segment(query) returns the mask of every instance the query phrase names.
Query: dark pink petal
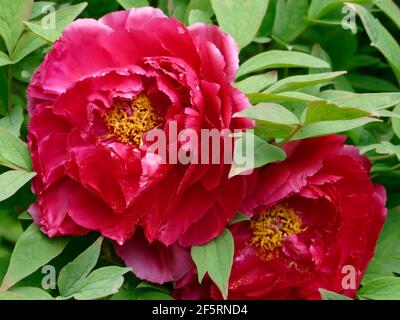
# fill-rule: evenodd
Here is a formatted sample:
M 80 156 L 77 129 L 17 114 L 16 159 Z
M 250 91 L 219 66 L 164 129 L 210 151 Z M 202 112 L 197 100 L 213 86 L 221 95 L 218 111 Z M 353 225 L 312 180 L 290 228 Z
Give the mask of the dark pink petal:
M 167 247 L 159 242 L 149 243 L 140 230 L 137 230 L 131 239 L 126 242 L 123 246 L 116 245 L 116 252 L 124 261 L 127 266 L 131 268 L 134 274 L 141 279 L 160 284 L 181 279 L 193 266 L 189 251 L 180 247 L 177 243 Z

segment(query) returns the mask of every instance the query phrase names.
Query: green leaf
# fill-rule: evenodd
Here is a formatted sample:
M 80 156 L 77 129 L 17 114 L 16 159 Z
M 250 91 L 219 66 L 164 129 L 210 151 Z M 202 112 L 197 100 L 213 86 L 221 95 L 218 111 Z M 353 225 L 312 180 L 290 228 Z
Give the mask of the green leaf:
M 353 88 L 368 92 L 394 92 L 399 91 L 399 88 L 394 85 L 389 81 L 377 77 L 361 74 L 350 74 L 346 77 L 350 82 Z
M 91 246 L 82 253 L 74 260 L 66 265 L 60 272 L 58 280 L 58 285 L 61 296 L 67 297 L 72 295 L 77 292 L 82 283 L 89 274 L 95 266 L 99 257 L 103 238 L 99 237 Z
M 392 126 L 393 130 L 398 138 L 400 138 L 400 119 L 394 118 L 392 120 Z M 393 112 L 400 115 L 400 104 L 393 109 Z
M 79 286 L 75 287 L 75 292 L 68 297 L 60 297 L 61 299 L 68 298 L 72 297 L 78 300 L 89 300 L 102 298 L 113 294 L 117 293 L 119 289 L 122 285 L 124 281 L 123 275 L 130 271 L 130 268 L 125 268 L 113 266 L 103 267 L 104 268 L 97 269 L 91 273 L 88 277 L 79 282 Z
M 6 290 L 14 285 L 18 282 L 31 274 L 60 254 L 66 246 L 68 239 L 62 238 L 51 239 L 44 235 L 35 224 L 31 224 L 18 240 L 13 251 L 8 269 L 1 286 L 1 290 Z
M 48 9 L 48 6 L 55 6 L 55 4 L 54 2 L 46 1 L 34 1 L 31 12 L 30 19 L 33 19 L 45 13 L 45 9 Z
M 284 160 L 286 156 L 285 152 L 279 147 L 269 144 L 261 138 L 248 131 L 240 136 L 235 142 L 234 156 L 234 160 L 229 173 L 230 178 L 234 176 L 249 172 L 255 168 L 258 168 L 272 162 Z M 248 146 L 248 141 L 251 141 L 252 145 Z
M 3 52 L 0 51 L 0 67 L 3 66 L 7 65 L 12 63 L 12 62 L 9 57 L 8 55 Z
M 192 24 L 189 21 L 190 12 L 194 10 L 198 10 L 200 11 L 208 17 L 208 19 L 212 19 L 211 18 L 214 14 L 213 8 L 212 8 L 210 0 L 191 0 L 187 6 L 185 16 L 184 22 L 187 24 Z
M 16 105 L 8 115 L 0 119 L 0 127 L 5 129 L 12 133 L 14 135 L 19 137 L 20 133 L 21 126 L 23 122 L 23 111 L 21 107 Z
M 255 93 L 259 92 L 263 90 L 274 83 L 278 80 L 278 74 L 276 71 L 272 71 L 264 74 L 259 75 L 251 76 L 239 82 L 235 83 L 235 87 L 245 93 Z
M 188 17 L 188 21 L 189 25 L 192 25 L 198 23 L 212 24 L 211 18 L 210 18 L 208 14 L 203 11 L 196 9 L 192 10 L 191 10 Z
M 286 91 L 291 91 L 296 90 L 307 87 L 316 85 L 325 84 L 329 82 L 335 78 L 341 76 L 347 72 L 329 72 L 327 73 L 313 74 L 289 77 L 279 81 L 274 84 L 267 89 L 264 93 L 278 93 Z
M 24 297 L 25 300 L 51 300 L 54 298 L 47 292 L 39 288 L 33 287 L 18 287 L 10 289 L 10 292 L 15 293 Z
M 55 12 L 49 14 L 44 17 L 38 22 L 31 22 L 25 21 L 25 23 L 30 30 L 45 40 L 51 42 L 53 42 L 59 38 L 64 28 L 80 15 L 82 11 L 87 7 L 87 3 L 85 2 L 74 5 L 70 5 L 64 6 Z M 55 29 L 44 28 L 43 25 L 47 25 L 47 21 L 51 21 L 52 17 L 56 17 L 55 22 Z
M 17 242 L 18 239 L 23 232 L 20 222 L 15 219 L 15 213 L 10 210 L 0 210 L 0 237 L 4 239 L 13 243 Z M 4 275 L 6 271 L 7 270 L 4 270 Z M 0 277 L 0 283 L 1 281 L 1 275 Z M 11 256 L 11 251 L 10 254 Z
M 229 230 L 225 229 L 221 235 L 217 238 L 202 246 L 193 246 L 191 250 L 192 258 L 197 267 L 199 282 L 201 283 L 204 276 L 207 273 L 220 290 L 225 300 L 228 298 L 228 286 L 230 274 L 233 262 L 234 248 L 234 242 L 233 237 Z
M 349 93 L 344 96 L 333 97 L 332 95 L 329 97 L 325 97 L 331 100 L 331 102 L 342 107 L 358 108 L 367 111 L 372 111 L 390 108 L 391 107 L 400 104 L 400 93 L 373 93 L 359 94 Z
M 31 172 L 11 170 L 1 174 L 0 177 L 0 202 L 10 197 L 16 193 L 19 189 L 34 177 L 36 173 Z
M 250 221 L 250 218 L 242 213 L 240 212 L 238 212 L 236 216 L 229 222 L 229 225 L 231 225 L 241 222 L 246 221 Z
M 300 124 L 300 120 L 291 112 L 282 106 L 277 104 L 269 103 L 262 103 L 235 114 L 234 117 L 247 117 L 253 119 L 256 123 L 256 133 L 260 133 L 264 137 L 281 138 L 285 138 Z
M 29 18 L 32 8 L 33 0 L 0 0 L 0 35 L 3 39 L 9 54 L 13 52 L 15 46 L 24 28 L 22 21 L 26 20 Z
M 252 94 L 254 93 L 246 94 L 251 104 L 257 104 L 263 102 L 306 102 L 319 101 L 323 101 L 323 99 L 310 95 L 300 92 L 282 92 L 284 93 L 274 94 L 260 93 Z
M 53 298 L 50 294 L 43 290 L 39 288 L 33 287 L 20 287 L 13 289 L 10 291 L 0 291 L 0 300 L 52 300 Z
M 277 37 L 286 43 L 290 43 L 296 39 L 305 29 L 307 27 L 307 23 L 304 18 L 307 14 L 308 8 L 308 0 L 278 0 L 276 7 L 276 15 L 274 24 L 273 29 L 273 35 Z
M 234 37 L 240 48 L 243 48 L 252 42 L 257 33 L 257 32 L 260 27 L 268 7 L 268 0 L 247 0 L 243 1 L 231 0 L 211 0 L 211 3 L 217 18 L 219 25 L 223 31 L 230 34 Z
M 323 289 L 319 289 L 319 291 L 321 295 L 322 300 L 352 300 L 352 299 L 346 296 L 339 294 L 335 292 L 330 291 Z
M 163 292 L 152 290 L 138 290 L 136 298 L 138 300 L 164 300 L 162 301 L 175 300 L 170 295 Z
M 311 18 L 317 19 L 322 17 L 324 16 L 331 11 L 338 8 L 343 7 L 344 3 L 348 0 L 312 0 L 312 1 L 309 8 L 308 15 Z M 371 1 L 369 0 L 353 0 L 350 2 L 357 3 L 361 3 Z
M 374 0 L 374 4 L 382 10 L 397 26 L 400 30 L 400 9 L 393 0 Z
M 359 290 L 357 294 L 360 298 L 364 299 L 377 300 L 400 300 L 400 278 L 394 277 L 381 277 L 383 278 L 378 278 L 368 282 Z
M 400 46 L 390 33 L 388 32 L 378 19 L 375 18 L 367 9 L 362 6 L 356 4 L 350 3 L 346 4 L 355 11 L 360 17 L 363 23 L 365 29 L 371 41 L 371 45 L 377 48 L 385 57 L 391 66 L 400 84 Z
M 0 165 L 4 165 L 13 169 L 20 168 L 30 171 L 31 169 L 31 162 L 29 150 L 26 144 L 17 137 L 12 134 L 4 128 L 0 128 Z
M 363 117 L 370 116 L 369 112 L 354 108 L 343 108 L 336 105 L 332 103 L 325 101 L 319 101 L 317 102 L 311 102 L 309 107 L 305 110 L 305 119 L 304 124 L 308 124 L 321 121 L 338 120 L 346 120 L 355 119 Z
M 14 64 L 20 61 L 37 49 L 48 43 L 36 34 L 30 31 L 28 31 L 23 33 L 23 34 L 18 41 L 14 50 L 12 54 L 12 63 Z
M 326 135 L 335 133 L 339 133 L 347 131 L 355 128 L 360 127 L 372 122 L 378 121 L 377 119 L 366 117 L 356 119 L 348 120 L 324 121 L 309 124 L 303 127 L 293 136 L 291 140 L 297 140 Z
M 292 51 L 288 51 L 272 50 L 270 51 L 264 52 L 252 57 L 243 63 L 239 68 L 237 76 L 238 78 L 250 73 L 261 71 L 266 69 L 279 68 L 290 68 L 294 67 L 307 68 L 328 68 L 331 66 L 325 61 L 308 54 L 300 52 Z
M 396 207 L 388 212 L 385 224 L 379 238 L 375 253 L 369 265 L 363 280 L 363 284 L 378 278 L 390 276 L 394 277 L 394 273 L 400 274 L 400 246 L 398 245 L 400 242 L 400 207 Z
M 360 149 L 360 153 L 363 154 L 373 150 L 378 154 L 385 155 L 395 155 L 398 159 L 400 162 L 400 146 L 396 146 L 391 143 L 391 142 L 386 141 L 382 141 L 378 144 L 374 144 L 363 147 Z
M 125 9 L 133 8 L 144 7 L 149 6 L 149 2 L 146 0 L 117 0 L 118 3 Z

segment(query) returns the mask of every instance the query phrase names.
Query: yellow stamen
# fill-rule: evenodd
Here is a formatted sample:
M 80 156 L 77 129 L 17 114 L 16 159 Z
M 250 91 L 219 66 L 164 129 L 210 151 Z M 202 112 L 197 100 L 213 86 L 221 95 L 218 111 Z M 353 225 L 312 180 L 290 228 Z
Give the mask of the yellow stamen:
M 104 121 L 112 136 L 114 136 L 120 141 L 124 143 L 134 144 L 139 146 L 143 135 L 150 130 L 160 126 L 164 123 L 164 119 L 155 112 L 148 97 L 144 95 L 140 95 L 131 103 L 120 101 L 114 107 L 107 111 L 105 115 Z
M 250 228 L 253 234 L 250 244 L 258 248 L 260 253 L 263 254 L 270 253 L 281 247 L 285 238 L 292 235 L 295 235 L 305 230 L 301 228 L 302 226 L 302 219 L 296 214 L 294 210 L 282 204 L 279 204 L 259 214 L 251 221 Z

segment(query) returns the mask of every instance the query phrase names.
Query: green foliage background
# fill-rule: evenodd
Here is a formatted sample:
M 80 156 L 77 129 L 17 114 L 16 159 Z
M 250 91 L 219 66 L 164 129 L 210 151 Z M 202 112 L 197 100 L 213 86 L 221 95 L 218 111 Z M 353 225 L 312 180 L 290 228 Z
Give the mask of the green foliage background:
M 161 8 L 167 15 L 175 17 L 188 25 L 200 22 L 218 24 L 226 32 L 231 33 L 239 45 L 241 65 L 235 85 L 247 94 L 254 107 L 241 113 L 256 120 L 257 166 L 283 159 L 285 155 L 279 147 L 284 142 L 333 133 L 346 133 L 349 143 L 356 145 L 372 162 L 372 179 L 387 187 L 389 215 L 374 258 L 358 292 L 358 299 L 400 299 L 400 124 L 400 11 L 398 2 L 390 0 L 357 0 L 347 2 L 339 0 L 136 0 L 43 1 L 18 0 L 0 0 L 0 284 L 0 299 L 133 299 L 170 299 L 171 285 L 161 287 L 141 281 L 128 271 L 114 254 L 110 242 L 94 234 L 81 238 L 48 239 L 34 226 L 26 210 L 35 199 L 30 190 L 29 180 L 33 177 L 26 140 L 28 118 L 26 110 L 26 89 L 32 75 L 64 28 L 77 17 L 98 18 L 109 12 L 126 8 L 150 5 Z M 221 237 L 202 247 L 193 248 L 192 256 L 202 277 L 207 271 L 225 295 L 230 272 L 233 247 L 230 235 L 226 230 Z M 55 266 L 58 277 L 57 286 L 46 290 L 42 288 L 43 275 L 41 267 L 47 264 Z M 56 9 L 56 30 L 43 29 L 41 22 L 49 19 L 48 12 L 42 12 L 42 7 L 52 4 Z M 219 253 L 225 251 L 227 263 L 217 267 L 206 264 Z M 339 295 L 321 290 L 323 299 L 344 299 Z M 232 167 L 231 176 L 249 168 Z

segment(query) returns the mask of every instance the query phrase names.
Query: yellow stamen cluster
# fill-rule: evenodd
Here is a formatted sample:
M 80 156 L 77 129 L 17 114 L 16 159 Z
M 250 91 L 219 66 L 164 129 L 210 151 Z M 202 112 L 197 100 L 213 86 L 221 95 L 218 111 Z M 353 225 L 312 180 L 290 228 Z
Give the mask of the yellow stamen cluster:
M 297 234 L 305 230 L 301 228 L 302 226 L 302 219 L 296 214 L 294 210 L 282 204 L 279 204 L 257 215 L 251 222 L 250 227 L 253 234 L 250 243 L 259 249 L 260 253 L 264 254 L 268 252 L 272 252 L 276 249 L 281 247 L 285 238 L 289 236 Z
M 148 97 L 144 95 L 141 95 L 130 103 L 122 101 L 116 104 L 113 108 L 106 112 L 104 119 L 106 126 L 112 135 L 118 138 L 118 140 L 124 143 L 134 144 L 138 146 L 140 145 L 142 136 L 150 130 L 163 125 L 164 121 L 163 117 L 162 117 L 155 112 Z

